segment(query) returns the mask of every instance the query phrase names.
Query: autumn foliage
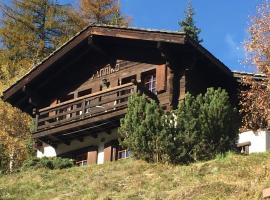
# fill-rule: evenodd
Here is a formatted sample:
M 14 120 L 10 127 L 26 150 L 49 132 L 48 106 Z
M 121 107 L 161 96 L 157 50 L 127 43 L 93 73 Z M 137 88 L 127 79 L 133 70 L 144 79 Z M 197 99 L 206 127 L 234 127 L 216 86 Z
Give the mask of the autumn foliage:
M 265 75 L 265 79 L 258 81 L 254 77 L 250 76 L 243 79 L 243 89 L 241 93 L 241 107 L 243 130 L 250 129 L 255 130 L 262 129 L 266 129 L 270 128 L 270 64 L 270 3 L 266 1 L 258 7 L 256 16 L 251 18 L 251 24 L 249 30 L 250 36 L 249 40 L 245 44 L 245 48 L 248 56 L 247 59 L 247 63 L 254 65 L 259 73 L 263 73 Z
M 92 23 L 101 24 L 107 24 L 112 25 L 127 26 L 129 21 L 128 17 L 123 17 L 120 12 L 120 5 L 118 0 L 80 0 L 80 9 L 82 17 L 82 18 L 86 24 L 94 24 Z

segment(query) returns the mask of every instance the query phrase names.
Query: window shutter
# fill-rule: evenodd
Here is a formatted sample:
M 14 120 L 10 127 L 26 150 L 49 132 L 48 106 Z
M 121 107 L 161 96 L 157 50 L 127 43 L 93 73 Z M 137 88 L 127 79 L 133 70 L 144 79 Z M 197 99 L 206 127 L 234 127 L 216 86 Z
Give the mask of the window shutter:
M 157 92 L 161 92 L 166 90 L 167 73 L 166 66 L 166 65 L 165 64 L 157 66 L 156 71 L 156 77 L 157 85 L 156 89 L 157 87 Z
M 112 161 L 111 160 L 112 155 L 111 157 L 112 154 L 112 146 L 109 146 L 105 148 L 104 151 L 104 162 Z
M 91 152 L 88 152 L 87 158 L 87 162 L 88 166 L 90 164 L 96 164 L 97 162 L 97 151 L 90 151 Z

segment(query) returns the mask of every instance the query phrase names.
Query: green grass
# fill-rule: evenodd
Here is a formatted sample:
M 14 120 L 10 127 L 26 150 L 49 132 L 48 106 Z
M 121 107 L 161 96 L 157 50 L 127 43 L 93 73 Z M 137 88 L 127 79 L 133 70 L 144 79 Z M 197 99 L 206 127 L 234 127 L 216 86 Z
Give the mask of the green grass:
M 97 165 L 86 167 L 77 167 L 61 170 L 46 170 L 44 169 L 22 172 L 10 175 L 0 176 L 0 199 L 32 200 L 50 200 L 83 199 L 88 200 L 95 199 L 106 200 L 115 199 L 119 200 L 124 199 L 136 200 L 143 199 L 209 199 L 262 199 L 262 190 L 270 186 L 270 153 L 255 154 L 248 156 L 237 155 L 229 153 L 225 156 L 219 156 L 215 159 L 210 161 L 195 163 L 187 166 L 179 165 L 149 164 L 145 162 L 129 159 L 102 165 Z

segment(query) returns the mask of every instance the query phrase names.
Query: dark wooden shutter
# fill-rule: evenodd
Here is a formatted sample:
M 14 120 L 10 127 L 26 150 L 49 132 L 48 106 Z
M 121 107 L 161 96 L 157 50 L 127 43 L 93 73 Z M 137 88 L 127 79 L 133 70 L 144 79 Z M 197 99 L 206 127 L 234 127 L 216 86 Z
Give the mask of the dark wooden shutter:
M 104 162 L 106 162 L 111 161 L 112 155 L 112 146 L 107 146 L 104 150 Z
M 161 92 L 166 90 L 167 73 L 166 66 L 166 65 L 165 64 L 157 66 L 156 71 L 156 80 L 157 84 L 156 89 L 157 87 L 157 92 Z
M 90 164 L 96 164 L 97 162 L 97 151 L 90 151 L 91 152 L 88 152 L 87 158 L 87 162 L 88 166 Z

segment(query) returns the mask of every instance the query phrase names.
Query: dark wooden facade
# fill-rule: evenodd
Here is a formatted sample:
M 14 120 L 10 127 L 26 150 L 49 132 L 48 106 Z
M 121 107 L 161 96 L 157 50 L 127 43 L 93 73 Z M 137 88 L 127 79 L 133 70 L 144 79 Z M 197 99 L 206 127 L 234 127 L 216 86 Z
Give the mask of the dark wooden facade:
M 119 119 L 123 117 L 126 111 L 128 97 L 135 92 L 145 93 L 147 97 L 156 101 L 165 109 L 169 110 L 176 107 L 179 101 L 185 97 L 186 92 L 197 94 L 205 92 L 208 87 L 219 87 L 224 88 L 229 92 L 232 102 L 236 102 L 236 81 L 231 71 L 208 51 L 199 44 L 190 39 L 183 33 L 146 30 L 105 26 L 90 26 L 77 35 L 38 65 L 14 85 L 4 92 L 3 100 L 7 101 L 36 118 L 36 130 L 32 135 L 38 140 L 54 146 L 61 143 L 69 144 L 74 139 L 83 140 L 84 136 L 91 135 L 94 139 L 99 131 L 108 131 L 119 126 Z M 94 162 L 96 153 L 89 151 L 90 158 L 87 162 Z M 111 145 L 109 152 L 114 152 Z

